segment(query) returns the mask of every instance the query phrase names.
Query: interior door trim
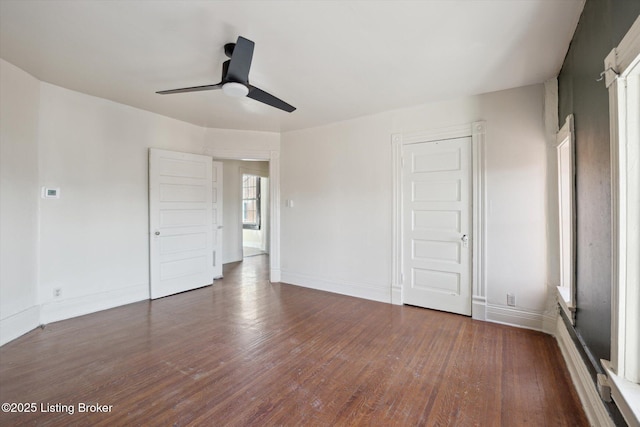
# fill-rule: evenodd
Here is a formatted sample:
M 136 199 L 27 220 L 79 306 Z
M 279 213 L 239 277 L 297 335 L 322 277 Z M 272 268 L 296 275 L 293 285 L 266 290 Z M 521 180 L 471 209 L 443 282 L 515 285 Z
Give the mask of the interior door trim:
M 206 155 L 213 157 L 215 160 L 232 159 L 238 160 L 247 159 L 269 161 L 269 187 L 270 207 L 269 218 L 270 240 L 269 258 L 270 266 L 270 280 L 272 283 L 281 281 L 280 220 L 280 152 L 275 150 L 230 149 L 212 147 L 204 150 Z

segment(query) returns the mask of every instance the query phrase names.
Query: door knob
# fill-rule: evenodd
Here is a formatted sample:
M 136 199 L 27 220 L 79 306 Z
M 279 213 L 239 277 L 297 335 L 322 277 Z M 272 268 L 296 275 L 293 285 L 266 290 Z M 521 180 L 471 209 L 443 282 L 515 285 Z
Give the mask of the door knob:
M 467 247 L 468 243 L 468 237 L 465 233 L 461 238 L 461 240 L 463 244 L 464 247 Z
M 156 231 L 154 234 L 157 236 L 161 235 L 160 234 L 160 231 Z

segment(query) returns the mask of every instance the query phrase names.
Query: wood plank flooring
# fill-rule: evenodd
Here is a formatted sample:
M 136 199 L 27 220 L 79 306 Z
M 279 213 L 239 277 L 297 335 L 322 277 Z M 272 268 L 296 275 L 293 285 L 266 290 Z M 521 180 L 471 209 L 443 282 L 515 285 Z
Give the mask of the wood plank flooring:
M 205 288 L 150 302 L 146 301 L 48 325 L 0 347 L 0 401 L 37 404 L 35 413 L 0 413 L 0 425 L 65 425 L 116 426 L 120 425 L 313 426 L 369 425 L 374 426 L 588 426 L 554 338 L 542 333 L 475 321 L 470 318 L 413 307 L 384 304 L 267 281 L 267 256 L 256 256 L 225 268 L 225 278 Z M 112 405 L 108 413 L 80 412 L 81 404 Z

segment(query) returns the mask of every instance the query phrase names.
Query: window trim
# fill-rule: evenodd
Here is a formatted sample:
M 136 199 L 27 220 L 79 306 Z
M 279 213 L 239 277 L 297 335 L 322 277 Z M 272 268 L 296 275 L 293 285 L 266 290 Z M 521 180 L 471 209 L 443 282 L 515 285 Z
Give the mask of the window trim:
M 243 217 L 242 222 L 243 229 L 254 230 L 260 230 L 261 228 L 261 176 L 247 173 L 242 173 L 242 189 L 243 193 L 242 202 Z M 244 202 L 247 200 L 255 200 L 256 208 L 256 221 L 253 223 L 244 223 Z M 256 198 L 244 198 L 244 182 L 245 176 L 254 177 L 256 178 Z
M 637 224 L 640 219 L 640 213 L 634 201 L 640 191 L 636 176 L 638 172 L 632 165 L 640 156 L 637 145 L 638 135 L 628 135 L 628 101 L 634 96 L 634 103 L 640 104 L 640 97 L 627 92 L 627 79 L 640 73 L 640 17 L 638 17 L 618 46 L 611 51 L 604 61 L 605 70 L 603 73 L 609 93 L 612 189 L 612 315 L 611 361 L 601 361 L 608 377 L 607 386 L 611 388 L 612 397 L 629 425 L 640 425 L 640 337 L 637 333 L 640 327 L 640 319 L 637 314 L 640 307 L 637 285 L 640 274 L 637 268 L 629 268 L 628 257 L 637 257 L 640 252 L 640 241 L 637 237 Z
M 558 172 L 558 198 L 559 240 L 558 238 L 560 261 L 560 284 L 557 288 L 557 300 L 572 325 L 575 325 L 575 312 L 576 308 L 575 295 L 575 193 L 575 156 L 574 123 L 573 114 L 566 117 L 565 123 L 556 135 L 556 152 Z M 563 191 L 563 182 L 562 177 L 566 172 L 568 176 L 568 191 Z M 567 239 L 564 227 L 565 214 L 569 215 L 569 223 L 565 225 L 569 228 Z M 562 162 L 562 151 L 566 150 L 567 165 Z M 569 212 L 563 211 L 564 206 Z M 563 199 L 564 194 L 568 200 Z

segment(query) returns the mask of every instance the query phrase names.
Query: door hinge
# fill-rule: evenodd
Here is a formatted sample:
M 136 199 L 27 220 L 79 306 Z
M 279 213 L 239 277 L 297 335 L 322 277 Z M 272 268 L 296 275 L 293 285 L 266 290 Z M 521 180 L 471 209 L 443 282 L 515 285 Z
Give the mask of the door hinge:
M 213 254 L 213 265 L 215 268 L 216 264 L 216 252 L 214 249 Z

